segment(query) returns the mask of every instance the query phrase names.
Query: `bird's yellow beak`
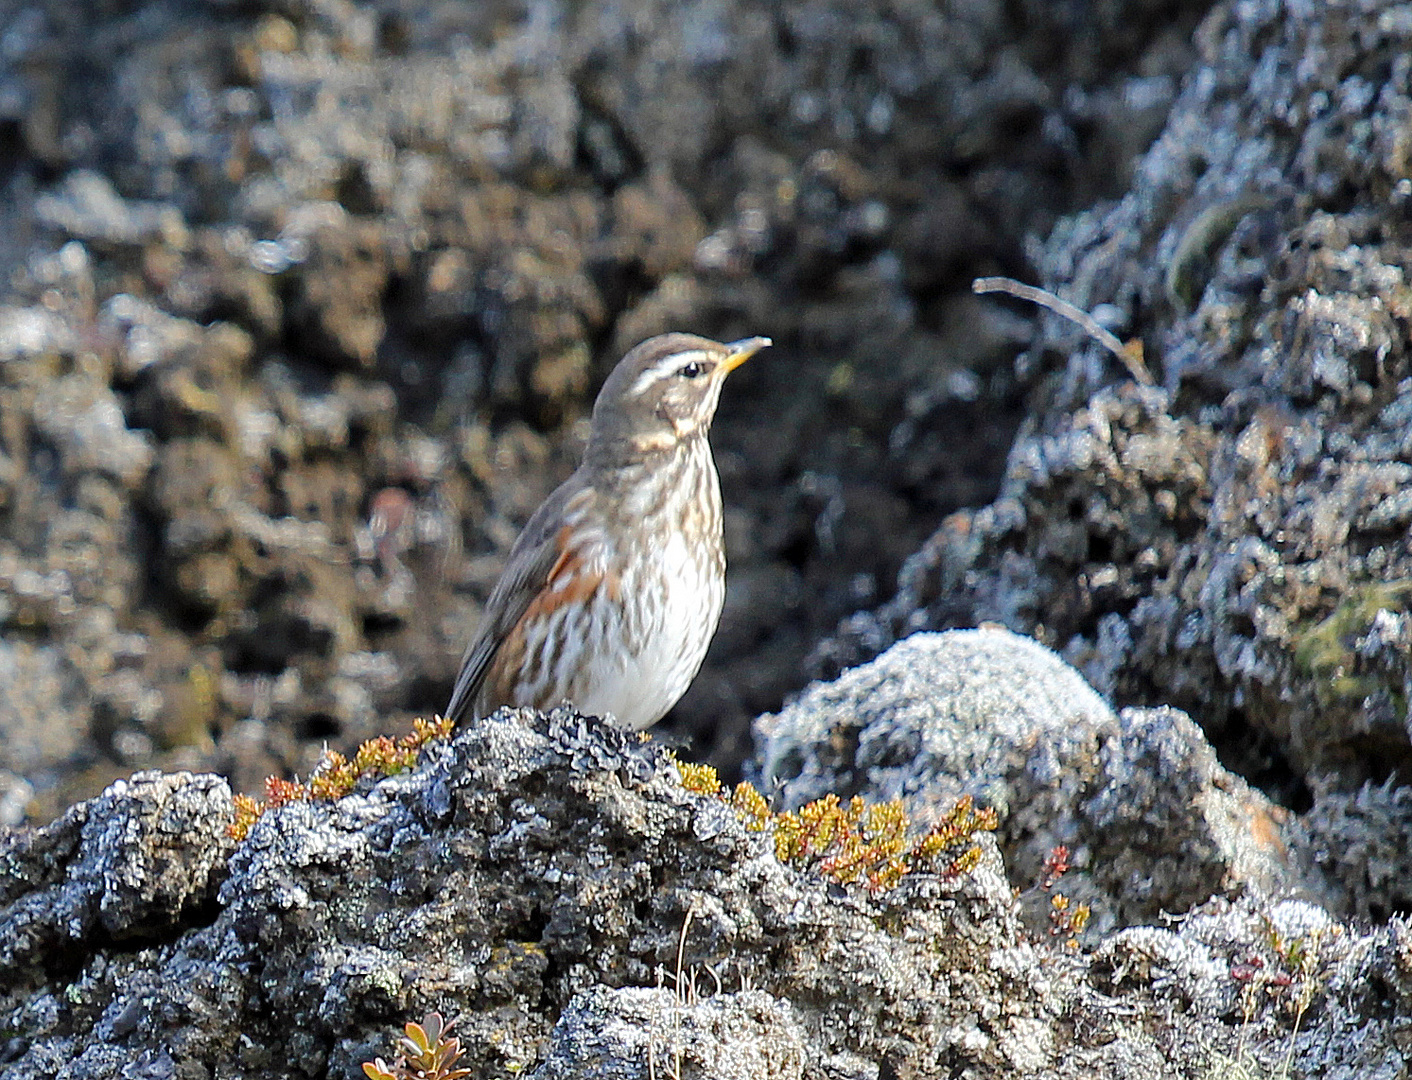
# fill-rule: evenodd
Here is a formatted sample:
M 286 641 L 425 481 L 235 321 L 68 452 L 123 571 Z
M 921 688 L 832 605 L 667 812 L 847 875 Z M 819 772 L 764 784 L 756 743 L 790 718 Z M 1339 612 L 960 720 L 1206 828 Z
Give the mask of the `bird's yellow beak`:
M 769 337 L 753 337 L 736 341 L 726 345 L 727 354 L 721 365 L 723 372 L 727 374 L 734 370 L 762 349 L 771 346 L 772 342 Z

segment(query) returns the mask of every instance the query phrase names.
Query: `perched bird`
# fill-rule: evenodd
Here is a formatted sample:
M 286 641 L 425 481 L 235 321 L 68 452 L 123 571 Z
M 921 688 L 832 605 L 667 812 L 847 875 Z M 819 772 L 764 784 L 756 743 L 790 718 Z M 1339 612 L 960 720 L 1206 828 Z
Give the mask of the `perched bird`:
M 585 455 L 577 471 L 545 500 L 525 526 L 489 599 L 479 630 L 465 653 L 446 715 L 455 723 L 485 716 L 502 705 L 548 708 L 567 702 L 587 714 L 610 715 L 618 724 L 639 731 L 657 722 L 681 697 L 699 669 L 719 620 L 724 599 L 725 565 L 719 480 L 707 437 L 725 377 L 771 341 L 760 336 L 726 344 L 674 332 L 653 338 L 631 349 L 613 370 L 595 401 Z

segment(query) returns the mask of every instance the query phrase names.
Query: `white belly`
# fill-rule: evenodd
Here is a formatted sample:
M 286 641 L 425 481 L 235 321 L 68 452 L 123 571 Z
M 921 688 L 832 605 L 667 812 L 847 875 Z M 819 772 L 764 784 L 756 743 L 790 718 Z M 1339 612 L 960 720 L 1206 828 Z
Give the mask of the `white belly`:
M 693 558 L 681 533 L 672 533 L 665 546 L 652 554 L 667 570 L 664 580 L 668 583 L 664 605 L 656 606 L 656 617 L 629 630 L 640 646 L 634 651 L 618 651 L 614 662 L 597 665 L 596 677 L 577 695 L 575 703 L 585 714 L 610 715 L 622 726 L 640 731 L 658 721 L 683 694 L 698 671 L 718 623 L 724 599 L 724 584 L 719 566 Z M 622 577 L 622 590 L 625 597 L 639 596 L 637 590 L 657 587 L 647 581 L 641 567 L 635 565 Z

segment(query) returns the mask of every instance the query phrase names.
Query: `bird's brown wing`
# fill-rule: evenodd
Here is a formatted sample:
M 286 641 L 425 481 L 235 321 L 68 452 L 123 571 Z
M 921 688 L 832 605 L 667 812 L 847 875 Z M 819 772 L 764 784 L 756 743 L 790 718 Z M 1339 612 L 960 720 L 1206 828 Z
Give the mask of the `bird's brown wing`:
M 504 571 L 489 597 L 477 634 L 466 650 L 445 716 L 458 726 L 473 715 L 476 699 L 486 681 L 497 655 L 524 614 L 544 589 L 561 556 L 559 539 L 565 505 L 579 489 L 574 477 L 552 493 L 531 517 L 513 546 Z

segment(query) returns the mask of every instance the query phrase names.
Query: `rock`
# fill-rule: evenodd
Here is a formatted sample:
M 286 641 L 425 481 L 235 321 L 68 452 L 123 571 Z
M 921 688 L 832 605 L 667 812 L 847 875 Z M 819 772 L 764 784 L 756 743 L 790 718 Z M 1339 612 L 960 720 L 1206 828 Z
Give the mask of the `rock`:
M 290 307 L 290 316 L 301 335 L 307 352 L 324 358 L 336 365 L 370 368 L 374 366 L 386 329 L 381 300 L 389 287 L 388 243 L 378 227 L 365 224 L 357 227 L 340 221 L 339 227 L 323 228 L 308 239 L 307 270 L 297 277 L 301 287 Z
M 34 794 L 33 786 L 22 777 L 8 770 L 0 770 L 0 827 L 14 827 L 22 822 L 27 814 L 28 806 Z
M 685 791 L 672 758 L 649 743 L 574 713 L 504 712 L 427 750 L 413 771 L 360 786 L 338 802 L 297 800 L 265 814 L 237 847 L 225 832 L 233 811 L 227 785 L 214 777 L 141 773 L 43 829 L 0 839 L 0 1018 L 6 1079 L 121 1075 L 358 1075 L 360 1063 L 384 1055 L 401 1024 L 434 1008 L 455 1019 L 472 1074 L 523 1073 L 534 1076 L 698 1076 L 923 1077 L 948 1069 L 1035 1080 L 1198 1074 L 1217 1060 L 1242 1056 L 1338 1069 L 1372 1061 L 1403 1068 L 1398 1034 L 1412 981 L 1405 923 L 1356 932 L 1305 901 L 1211 900 L 1172 928 L 1129 928 L 1102 939 L 1091 954 L 1027 935 L 990 835 L 978 833 L 980 859 L 968 871 L 906 874 L 891 891 L 837 883 L 778 860 L 770 835 L 751 831 L 723 799 Z
M 52 716 L 55 706 L 64 706 L 81 715 L 81 681 L 70 663 L 54 648 L 21 641 L 0 643 L 0 684 L 6 688 L 0 698 L 0 728 L 6 736 L 0 747 L 0 761 L 20 778 L 26 776 L 40 777 L 49 774 L 65 765 L 82 745 L 85 731 L 76 725 L 55 725 Z
M 1279 897 L 1297 890 L 1339 910 L 1347 903 L 1341 887 L 1326 884 L 1312 869 L 1302 821 L 1222 767 L 1197 725 L 1177 709 L 1124 709 L 1119 715 L 1119 737 L 1105 745 L 1099 756 L 1101 771 L 1081 808 L 1086 844 L 1090 848 L 1094 880 L 1106 895 L 1121 898 L 1120 909 L 1128 922 L 1159 919 L 1162 913 L 1187 910 L 1214 895 Z
M 556 1023 L 545 1060 L 529 1075 L 535 1080 L 574 1080 L 587 1076 L 605 1076 L 605 1063 L 614 1062 L 613 1077 L 634 1078 L 690 1074 L 713 1080 L 731 1080 L 765 1076 L 797 1079 L 805 1075 L 806 1052 L 804 1035 L 788 1007 L 763 992 L 721 993 L 690 1003 L 667 990 L 597 988 L 577 995 Z
M 1398 1035 L 1405 1009 L 1409 962 L 1407 922 L 1399 918 L 1373 931 L 1358 932 L 1331 919 L 1322 909 L 1293 899 L 1269 907 L 1217 901 L 1190 914 L 1178 930 L 1147 927 L 1122 930 L 1096 952 L 1089 976 L 1094 986 L 1160 1007 L 1224 1016 L 1240 1031 L 1242 1043 L 1207 1050 L 1208 1067 L 1227 1070 L 1271 1067 L 1271 1063 L 1306 1062 L 1310 1076 L 1374 1076 L 1406 1066 L 1407 1055 Z M 1374 1004 L 1368 990 L 1375 985 L 1391 989 L 1388 998 Z M 1368 1023 L 1370 1012 L 1388 1019 Z
M 232 814 L 231 794 L 225 782 L 217 777 L 146 772 L 115 783 L 97 799 L 73 807 L 60 819 L 28 836 L 13 834 L 4 838 L 4 858 L 0 863 L 0 968 L 14 987 L 42 979 L 61 953 L 90 951 L 116 941 L 131 949 L 136 942 L 160 940 L 214 899 L 234 844 L 225 833 Z
M 147 433 L 129 429 L 123 412 L 112 390 L 81 374 L 45 382 L 38 387 L 33 406 L 36 434 L 54 445 L 64 465 L 76 474 L 93 473 L 111 478 L 129 491 L 136 488 L 145 477 L 153 459 L 153 448 Z
M 1316 865 L 1331 887 L 1346 897 L 1345 908 L 1360 918 L 1383 922 L 1405 908 L 1412 874 L 1412 791 L 1392 778 L 1382 784 L 1366 784 L 1354 792 L 1333 788 L 1317 793 L 1312 807 L 1301 819 L 1309 837 L 1309 850 Z
M 1404 117 L 1412 102 L 1404 83 L 1372 75 L 1401 65 L 1412 46 L 1412 24 L 1375 0 L 1342 0 L 1319 5 L 1217 4 L 1196 38 L 1202 56 L 1125 196 L 1066 219 L 1034 253 L 1046 284 L 1082 308 L 1098 311 L 1122 339 L 1141 343 L 1160 386 L 1136 387 L 1107 353 L 1059 325 L 1025 360 L 1038 379 L 1033 418 L 1012 449 L 998 500 L 950 520 L 918 553 L 892 603 L 848 622 L 817 658 L 821 675 L 858 662 L 912 631 L 996 621 L 1052 645 L 1116 701 L 1172 704 L 1196 718 L 1228 763 L 1294 810 L 1330 787 L 1349 793 L 1409 772 L 1409 649 L 1398 647 L 1412 559 L 1404 505 L 1412 376 L 1405 336 L 1392 329 L 1405 305 L 1406 252 L 1389 237 L 1408 200 Z
M 1289 814 L 1220 766 L 1197 726 L 1175 709 L 1128 709 L 1116 715 L 1072 668 L 1039 644 L 997 628 L 912 636 L 830 684 L 815 685 L 781 713 L 757 721 L 758 784 L 788 808 L 833 793 L 879 800 L 902 798 L 918 818 L 932 820 L 962 794 L 999 811 L 1001 844 L 1013 885 L 1042 902 L 1040 917 L 1048 917 L 1046 880 L 1057 846 L 1068 848 L 1071 867 L 1062 891 L 1093 906 L 1094 933 L 1190 909 L 1215 894 L 1275 896 L 1297 886 L 1322 893 L 1323 883 L 1290 847 L 1300 835 Z
M 121 198 L 108 179 L 99 173 L 82 169 L 71 172 L 57 192 L 39 197 L 35 203 L 35 214 L 44 224 L 73 238 L 87 242 L 111 245 L 134 245 L 153 238 L 169 237 L 178 241 L 185 236 L 186 229 L 179 210 L 175 206 L 154 202 L 130 203 Z
M 800 1069 L 819 1053 L 859 1063 L 869 1055 L 932 1060 L 940 1053 L 1003 1061 L 1007 1045 L 1054 1008 L 1037 953 L 1018 940 L 1013 903 L 992 846 L 974 871 L 949 878 L 920 875 L 884 899 L 834 887 L 777 863 L 765 837 L 748 831 L 723 801 L 685 793 L 668 756 L 627 734 L 562 712 L 545 719 L 506 713 L 436 749 L 417 771 L 366 788 L 334 804 L 294 802 L 264 816 L 226 866 L 229 789 L 213 778 L 139 776 L 28 838 L 11 839 L 5 897 L 0 1011 L 27 1042 L 8 1069 L 17 1077 L 35 1075 L 56 1052 L 69 1055 L 74 1076 L 166 1051 L 175 1061 L 274 1060 L 346 1074 L 373 1048 L 375 1016 L 388 1021 L 432 1001 L 457 1016 L 473 1069 L 532 1062 L 557 1020 L 561 1029 L 545 1075 L 578 1053 L 604 1008 L 639 1016 L 646 1000 L 602 995 L 609 985 L 646 987 L 680 963 L 703 997 L 683 1028 L 694 1031 L 683 1052 L 716 1069 L 737 1069 L 754 1054 Z M 84 1034 L 56 1045 L 40 956 L 61 933 L 79 976 L 58 1014 Z M 968 993 L 1005 992 L 1009 1017 L 973 1018 Z M 137 932 L 163 935 L 152 948 L 111 957 L 108 935 Z M 718 1000 L 703 989 L 712 974 L 755 989 Z M 1002 946 L 1013 958 L 996 970 L 984 958 Z M 257 1014 L 281 1019 L 253 1042 Z M 171 919 L 188 918 L 188 930 L 172 936 Z M 708 1041 L 734 1029 L 735 1047 Z M 747 1034 L 770 1031 L 768 1047 Z

